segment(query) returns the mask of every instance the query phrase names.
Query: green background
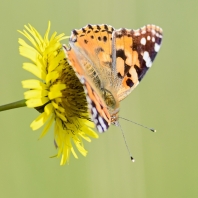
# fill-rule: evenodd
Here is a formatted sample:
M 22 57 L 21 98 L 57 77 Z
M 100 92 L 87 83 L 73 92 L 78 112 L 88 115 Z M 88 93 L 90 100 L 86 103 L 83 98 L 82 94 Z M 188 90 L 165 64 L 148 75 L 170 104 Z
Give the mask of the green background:
M 156 134 L 123 120 L 120 121 L 126 136 L 128 144 L 136 162 L 131 163 L 119 128 L 112 126 L 105 134 L 100 134 L 100 138 L 89 143 L 85 142 L 85 147 L 89 152 L 87 157 L 79 156 L 78 160 L 71 157 L 69 165 L 59 166 L 60 160 L 48 158 L 56 153 L 53 143 L 53 129 L 42 139 L 38 141 L 41 130 L 33 132 L 28 125 L 38 116 L 38 112 L 32 109 L 22 108 L 0 113 L 0 197 L 50 197 L 67 197 L 71 198 L 75 197 L 98 198 L 102 197 L 127 198 L 198 198 L 198 192 L 198 96 L 197 87 L 198 65 L 198 1 L 184 0 L 177 1 L 173 0 L 125 0 L 71 1 L 63 0 L 55 1 L 39 0 L 29 1 L 25 0 L 11 1 L 0 1 L 0 104 L 4 104 L 19 100 L 23 98 L 22 80 L 32 78 L 32 75 L 22 69 L 22 63 L 26 60 L 19 56 L 17 38 L 22 37 L 16 30 L 22 30 L 24 25 L 30 23 L 40 32 L 44 34 L 49 19 L 52 24 L 51 33 L 55 31 L 69 35 L 72 29 L 82 27 L 89 23 L 94 24 L 106 23 L 118 28 L 123 27 L 136 29 L 149 23 L 157 24 L 164 29 L 164 38 L 162 47 L 154 63 L 152 68 L 135 91 L 121 103 L 121 116 L 158 129 Z

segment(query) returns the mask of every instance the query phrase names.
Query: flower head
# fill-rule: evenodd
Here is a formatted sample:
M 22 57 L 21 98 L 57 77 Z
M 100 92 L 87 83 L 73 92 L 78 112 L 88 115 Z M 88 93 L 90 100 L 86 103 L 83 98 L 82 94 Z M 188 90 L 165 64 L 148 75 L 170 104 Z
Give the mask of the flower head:
M 43 137 L 48 131 L 53 122 L 55 122 L 54 133 L 54 143 L 58 150 L 57 157 L 62 156 L 60 165 L 66 164 L 71 152 L 75 158 L 78 158 L 73 146 L 75 145 L 78 151 L 84 156 L 86 156 L 87 152 L 84 147 L 82 140 L 84 139 L 89 142 L 92 140 L 88 137 L 98 138 L 98 135 L 91 129 L 95 126 L 90 120 L 87 110 L 87 105 L 86 100 L 82 86 L 75 74 L 72 68 L 68 63 L 61 45 L 60 41 L 66 38 L 63 34 L 58 35 L 55 31 L 49 40 L 50 21 L 47 30 L 43 38 L 37 31 L 35 28 L 30 25 L 25 27 L 26 30 L 18 31 L 27 38 L 31 42 L 32 47 L 23 40 L 19 38 L 19 43 L 20 45 L 19 50 L 21 55 L 31 60 L 31 62 L 27 62 L 23 64 L 23 68 L 35 75 L 38 79 L 31 79 L 22 81 L 23 88 L 30 89 L 24 93 L 26 101 L 26 105 L 31 108 L 36 108 L 42 112 L 30 125 L 33 130 L 36 130 L 45 125 L 40 137 Z

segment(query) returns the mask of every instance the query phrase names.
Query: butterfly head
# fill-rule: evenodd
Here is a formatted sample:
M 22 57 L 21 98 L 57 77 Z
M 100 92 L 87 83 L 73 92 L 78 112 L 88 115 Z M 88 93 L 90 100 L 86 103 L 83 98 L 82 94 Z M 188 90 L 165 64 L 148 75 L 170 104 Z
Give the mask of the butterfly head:
M 118 119 L 118 112 L 114 114 L 111 116 L 111 124 L 115 125 L 116 126 L 120 125 L 119 124 Z

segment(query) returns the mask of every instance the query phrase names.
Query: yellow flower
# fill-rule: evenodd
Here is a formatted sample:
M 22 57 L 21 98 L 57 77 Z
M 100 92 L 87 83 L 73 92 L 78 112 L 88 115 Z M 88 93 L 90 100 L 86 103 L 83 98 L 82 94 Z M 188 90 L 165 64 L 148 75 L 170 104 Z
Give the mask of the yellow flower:
M 48 38 L 50 27 L 50 21 L 43 39 L 35 28 L 30 25 L 25 27 L 26 30 L 18 31 L 27 38 L 31 42 L 32 47 L 23 40 L 19 38 L 19 43 L 20 45 L 19 50 L 21 55 L 31 60 L 31 62 L 27 62 L 23 64 L 23 68 L 35 75 L 39 79 L 31 79 L 22 81 L 23 88 L 30 89 L 24 93 L 26 101 L 26 105 L 31 108 L 35 108 L 41 112 L 42 112 L 30 125 L 33 130 L 36 130 L 45 125 L 40 137 L 43 137 L 48 131 L 54 120 L 55 121 L 54 134 L 54 143 L 58 150 L 57 157 L 62 156 L 60 165 L 64 164 L 68 161 L 71 151 L 75 158 L 78 158 L 73 146 L 75 145 L 78 151 L 84 156 L 86 156 L 87 152 L 84 147 L 82 140 L 84 139 L 89 142 L 92 140 L 88 137 L 98 138 L 98 135 L 91 129 L 95 126 L 90 120 L 87 110 L 87 105 L 86 100 L 82 86 L 75 74 L 72 68 L 68 63 L 61 45 L 60 41 L 66 38 L 63 34 L 58 35 L 55 31 L 50 38 Z

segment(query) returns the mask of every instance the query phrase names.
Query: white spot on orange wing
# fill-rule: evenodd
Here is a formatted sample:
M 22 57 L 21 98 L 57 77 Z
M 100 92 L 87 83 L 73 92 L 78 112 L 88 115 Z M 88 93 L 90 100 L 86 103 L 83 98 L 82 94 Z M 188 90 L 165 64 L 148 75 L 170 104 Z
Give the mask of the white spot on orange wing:
M 145 60 L 146 64 L 147 67 L 151 67 L 152 66 L 152 62 L 148 52 L 146 50 L 143 55 L 143 59 Z
M 156 42 L 154 48 L 156 52 L 158 52 L 160 48 L 160 44 L 159 46 Z
M 90 105 L 91 101 L 91 100 L 89 96 L 87 94 L 86 97 L 87 101 Z
M 152 37 L 152 42 L 155 42 L 155 37 Z
M 150 40 L 152 38 L 149 36 L 147 36 L 147 40 Z
M 104 130 L 105 132 L 107 129 L 106 124 L 104 122 L 102 117 L 100 115 L 98 118 L 99 122 Z
M 151 31 L 155 36 L 156 32 L 153 28 Z
M 135 32 L 134 35 L 136 36 L 140 36 L 140 32 L 138 31 L 139 32 Z
M 80 80 L 81 84 L 85 84 L 85 80 L 82 76 L 79 80 Z
M 143 37 L 142 39 L 141 37 L 140 43 L 143 45 L 147 44 L 146 43 L 146 39 Z
M 97 128 L 98 132 L 102 133 L 103 131 L 101 126 L 99 125 L 97 125 Z
M 97 119 L 93 119 L 94 122 L 97 126 L 98 120 Z

